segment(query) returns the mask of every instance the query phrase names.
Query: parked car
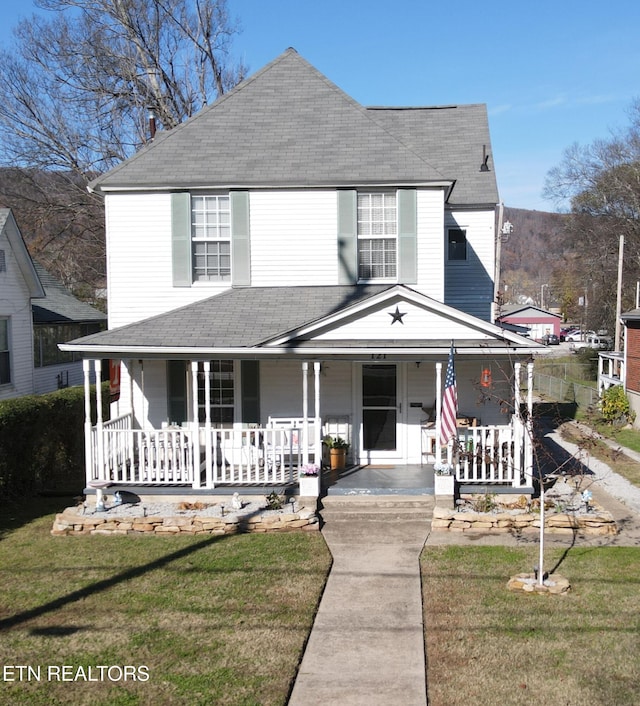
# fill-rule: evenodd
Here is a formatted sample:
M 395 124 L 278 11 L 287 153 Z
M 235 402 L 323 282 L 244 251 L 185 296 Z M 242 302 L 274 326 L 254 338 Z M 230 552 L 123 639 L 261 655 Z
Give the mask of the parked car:
M 595 335 L 595 331 L 582 331 L 581 329 L 577 329 L 566 335 L 566 340 L 572 342 L 580 342 L 584 341 L 587 337 L 591 335 Z
M 571 342 L 571 350 L 575 352 L 585 348 L 591 348 L 597 350 L 612 350 L 612 342 L 610 338 L 606 336 L 599 336 L 592 333 L 588 333 L 583 341 Z
M 559 345 L 560 341 L 559 337 L 554 334 L 545 334 L 542 338 L 541 342 L 545 345 Z

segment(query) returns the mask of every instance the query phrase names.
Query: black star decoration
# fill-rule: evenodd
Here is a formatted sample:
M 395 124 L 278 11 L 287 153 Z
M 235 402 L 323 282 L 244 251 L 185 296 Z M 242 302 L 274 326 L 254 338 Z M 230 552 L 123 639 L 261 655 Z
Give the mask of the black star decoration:
M 389 314 L 392 318 L 391 324 L 392 326 L 397 321 L 404 325 L 404 323 L 402 319 L 406 314 L 406 312 L 402 313 L 399 310 L 398 306 L 396 306 L 396 308 L 395 312 L 388 312 Z

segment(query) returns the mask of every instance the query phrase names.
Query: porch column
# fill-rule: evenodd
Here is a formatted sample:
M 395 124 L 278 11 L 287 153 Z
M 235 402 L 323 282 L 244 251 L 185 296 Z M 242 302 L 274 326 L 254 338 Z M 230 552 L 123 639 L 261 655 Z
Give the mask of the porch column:
M 192 393 L 192 414 L 191 437 L 193 472 L 193 488 L 200 488 L 200 456 L 199 433 L 198 408 L 198 388 L 197 384 L 198 366 L 198 361 L 191 361 Z M 210 472 L 210 466 L 207 466 L 207 478 L 209 478 Z
M 527 363 L 527 405 L 528 415 L 526 428 L 525 451 L 525 482 L 532 486 L 533 478 L 533 366 L 533 362 Z
M 101 366 L 101 360 L 97 358 L 94 362 L 95 377 L 97 416 L 96 430 L 97 438 L 98 474 L 98 478 L 102 480 L 109 480 L 104 477 L 105 464 L 104 453 L 103 418 L 102 411 Z
M 598 395 L 601 396 L 603 391 L 604 385 L 603 378 L 602 380 L 603 374 L 603 365 L 604 361 L 602 356 L 598 355 L 598 369 L 597 373 L 598 389 Z M 611 373 L 610 366 L 608 364 L 608 370 L 609 374 Z
M 320 379 L 321 365 L 319 361 L 314 361 L 314 387 L 315 403 L 314 408 L 315 412 L 314 423 L 314 445 L 315 453 L 314 462 L 321 469 L 322 463 L 322 438 L 321 421 L 320 398 Z
M 436 366 L 436 425 L 435 429 L 436 439 L 436 452 L 435 456 L 436 460 L 436 464 L 441 464 L 442 460 L 442 449 L 440 444 L 441 432 L 441 419 L 442 397 L 442 363 L 437 361 Z
M 520 408 L 521 404 L 520 378 L 521 376 L 521 362 L 515 362 L 514 367 L 514 412 L 511 425 L 514 446 L 513 459 L 513 476 L 512 485 L 517 487 L 522 486 L 522 477 L 523 473 L 522 462 L 522 435 L 524 427 Z
M 302 402 L 303 432 L 303 437 L 304 441 L 302 451 L 302 461 L 305 466 L 309 461 L 308 427 L 308 361 L 302 361 L 302 386 L 303 398 Z
M 206 478 L 205 483 L 206 487 L 213 487 L 213 482 L 212 471 L 213 467 L 212 460 L 212 431 L 210 410 L 211 392 L 211 368 L 210 361 L 208 360 L 203 363 L 204 368 L 205 390 L 205 440 L 206 438 L 205 448 Z M 197 473 L 197 483 L 199 488 L 199 473 Z
M 86 482 L 87 488 L 94 477 L 92 440 L 91 407 L 90 375 L 91 369 L 91 361 L 87 359 L 83 359 L 84 394 L 85 410 L 84 434 L 85 440 L 85 466 Z

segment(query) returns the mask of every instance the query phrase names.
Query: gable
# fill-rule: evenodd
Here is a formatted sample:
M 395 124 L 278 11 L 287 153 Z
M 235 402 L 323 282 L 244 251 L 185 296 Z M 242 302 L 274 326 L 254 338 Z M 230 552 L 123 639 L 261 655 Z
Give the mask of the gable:
M 15 262 L 20 276 L 28 292 L 29 297 L 44 296 L 44 290 L 39 279 L 23 238 L 10 209 L 0 209 L 0 249 L 4 250 L 4 243 L 11 252 L 11 259 L 6 251 L 4 255 L 4 272 L 11 266 L 10 261 Z
M 561 315 L 552 313 L 534 306 L 526 306 L 524 307 L 518 308 L 505 312 L 497 320 L 510 322 L 517 321 L 536 321 L 540 322 L 548 320 L 562 319 Z
M 475 342 L 481 345 L 498 341 L 529 345 L 527 341 L 496 326 L 454 309 L 402 285 L 397 285 L 353 307 L 348 307 L 320 321 L 300 329 L 291 335 L 271 341 L 272 345 L 312 343 L 317 344 L 325 342 L 358 347 L 370 343 L 381 345 L 417 345 L 428 347 L 432 344 L 439 346 L 446 340 L 462 339 L 468 344 Z

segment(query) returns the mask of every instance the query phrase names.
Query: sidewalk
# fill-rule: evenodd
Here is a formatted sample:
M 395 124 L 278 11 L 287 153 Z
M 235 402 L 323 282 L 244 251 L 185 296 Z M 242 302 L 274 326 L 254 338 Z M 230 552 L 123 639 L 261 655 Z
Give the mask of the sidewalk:
M 395 498 L 374 496 L 329 499 L 321 513 L 326 522 L 322 531 L 334 561 L 288 706 L 394 706 L 427 706 L 426 677 L 421 584 L 419 557 L 430 529 L 433 496 Z

